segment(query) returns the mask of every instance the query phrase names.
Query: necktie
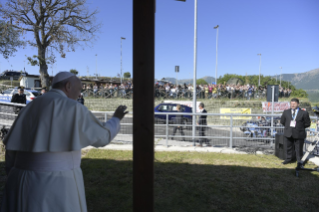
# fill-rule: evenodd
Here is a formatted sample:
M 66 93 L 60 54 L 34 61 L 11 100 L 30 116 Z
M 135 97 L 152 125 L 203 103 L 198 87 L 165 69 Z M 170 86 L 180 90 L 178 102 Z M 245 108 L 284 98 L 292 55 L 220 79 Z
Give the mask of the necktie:
M 293 119 L 295 116 L 295 109 L 293 109 Z

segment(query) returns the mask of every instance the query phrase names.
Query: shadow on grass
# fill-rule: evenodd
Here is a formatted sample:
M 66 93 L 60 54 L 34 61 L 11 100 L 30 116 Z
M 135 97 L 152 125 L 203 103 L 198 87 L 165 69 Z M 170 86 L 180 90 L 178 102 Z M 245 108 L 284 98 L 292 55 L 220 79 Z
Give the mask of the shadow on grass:
M 175 158 L 170 162 L 155 161 L 155 179 L 154 183 L 155 207 L 156 212 L 193 212 L 224 211 L 318 211 L 319 205 L 318 198 L 319 194 L 318 173 L 310 172 L 301 172 L 299 178 L 295 177 L 294 165 L 288 165 L 288 168 L 280 165 L 275 168 L 263 168 L 251 167 L 243 165 L 225 165 L 201 164 L 200 159 L 187 163 Z M 82 158 L 82 169 L 84 174 L 88 211 L 100 212 L 109 211 L 124 211 L 122 212 L 132 211 L 132 161 L 128 159 L 112 159 Z

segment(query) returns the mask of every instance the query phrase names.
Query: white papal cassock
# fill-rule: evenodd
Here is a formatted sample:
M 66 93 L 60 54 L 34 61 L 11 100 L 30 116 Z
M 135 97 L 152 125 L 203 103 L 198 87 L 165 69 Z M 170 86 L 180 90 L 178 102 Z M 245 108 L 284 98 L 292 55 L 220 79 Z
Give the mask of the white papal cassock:
M 114 117 L 105 123 L 100 122 L 86 107 L 74 100 L 68 98 L 63 91 L 57 89 L 53 89 L 40 97 L 37 98 L 27 105 L 20 113 L 10 130 L 4 141 L 6 148 L 6 170 L 9 172 L 1 206 L 0 212 L 83 212 L 87 210 L 84 185 L 82 172 L 80 167 L 81 161 L 81 149 L 89 145 L 99 147 L 107 145 L 116 135 L 120 129 L 120 120 Z

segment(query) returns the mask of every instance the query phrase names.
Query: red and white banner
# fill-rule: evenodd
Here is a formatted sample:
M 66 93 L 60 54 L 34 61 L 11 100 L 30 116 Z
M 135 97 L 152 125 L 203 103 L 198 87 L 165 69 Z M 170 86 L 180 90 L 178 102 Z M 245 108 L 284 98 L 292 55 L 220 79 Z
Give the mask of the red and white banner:
M 283 112 L 285 110 L 290 109 L 290 102 L 274 102 L 274 112 Z M 263 113 L 264 112 L 271 112 L 272 110 L 272 103 L 270 102 L 262 102 Z

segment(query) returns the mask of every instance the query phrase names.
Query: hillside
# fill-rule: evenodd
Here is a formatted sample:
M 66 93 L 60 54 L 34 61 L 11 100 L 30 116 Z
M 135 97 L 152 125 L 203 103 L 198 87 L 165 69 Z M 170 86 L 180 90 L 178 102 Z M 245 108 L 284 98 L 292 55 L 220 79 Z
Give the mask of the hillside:
M 319 90 L 318 81 L 319 83 L 319 68 L 306 72 L 302 73 L 290 74 L 283 74 L 282 76 L 282 80 L 286 81 L 290 81 L 292 85 L 299 89 L 303 89 L 307 91 L 312 90 Z

